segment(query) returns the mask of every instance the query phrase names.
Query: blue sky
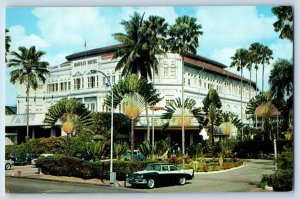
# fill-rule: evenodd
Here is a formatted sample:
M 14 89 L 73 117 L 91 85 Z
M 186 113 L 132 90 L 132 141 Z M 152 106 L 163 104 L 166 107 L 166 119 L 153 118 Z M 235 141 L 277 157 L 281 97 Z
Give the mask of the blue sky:
M 200 44 L 197 53 L 208 58 L 221 62 L 227 65 L 230 65 L 230 58 L 238 48 L 248 48 L 251 43 L 258 42 L 268 46 L 273 52 L 274 59 L 270 65 L 266 69 L 266 82 L 274 61 L 279 58 L 291 59 L 293 52 L 293 45 L 290 41 L 279 39 L 278 34 L 273 29 L 272 24 L 276 21 L 276 17 L 272 14 L 270 6 L 262 6 L 258 7 L 246 6 L 243 7 L 239 6 L 204 6 L 200 7 L 106 7 L 96 8 L 92 7 L 78 8 L 49 8 L 45 7 L 35 8 L 28 7 L 24 8 L 8 8 L 6 14 L 6 28 L 10 29 L 10 34 L 12 41 L 11 46 L 11 50 L 15 51 L 20 46 L 24 46 L 28 47 L 35 45 L 38 49 L 46 52 L 44 59 L 49 62 L 52 67 L 65 61 L 65 56 L 75 52 L 84 50 L 84 41 L 87 40 L 87 49 L 101 47 L 118 43 L 110 36 L 114 33 L 123 31 L 123 27 L 119 24 L 123 20 L 128 20 L 135 10 L 140 13 L 145 13 L 145 17 L 152 15 L 158 15 L 164 17 L 169 24 L 174 24 L 175 20 L 178 16 L 187 15 L 192 16 L 197 18 L 197 22 L 202 25 L 204 34 L 199 39 Z M 6 105 L 16 105 L 16 86 L 9 84 L 9 76 L 10 68 L 6 72 Z M 262 77 L 259 75 L 258 85 L 261 86 Z M 238 74 L 232 67 L 227 69 Z M 249 78 L 249 72 L 244 75 Z M 266 90 L 269 85 L 265 85 Z

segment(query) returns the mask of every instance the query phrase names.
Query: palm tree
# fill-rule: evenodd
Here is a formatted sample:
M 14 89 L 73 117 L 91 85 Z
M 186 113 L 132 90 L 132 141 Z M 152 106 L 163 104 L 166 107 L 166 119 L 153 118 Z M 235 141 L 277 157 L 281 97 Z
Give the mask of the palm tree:
M 144 102 L 146 103 L 145 107 L 152 106 L 153 106 L 160 101 L 163 99 L 159 97 L 159 92 L 155 89 L 153 84 L 148 82 L 147 79 L 143 78 L 144 77 L 138 78 L 138 76 L 134 74 L 130 75 L 129 75 L 122 80 L 119 81 L 118 84 L 114 85 L 113 89 L 114 97 L 114 107 L 115 107 L 119 105 L 125 106 L 124 105 L 122 101 L 127 95 L 131 95 L 132 94 L 137 93 L 142 97 Z M 105 102 L 108 106 L 111 106 L 111 94 L 109 93 L 106 97 Z M 147 125 L 149 124 L 147 121 Z
M 143 50 L 143 57 L 145 60 L 143 68 L 147 66 L 151 68 L 152 70 L 152 74 L 148 74 L 154 85 L 154 75 L 159 73 L 158 72 L 158 68 L 157 67 L 159 63 L 156 57 L 156 55 L 165 55 L 165 51 L 163 49 L 166 43 L 165 40 L 167 33 L 168 24 L 166 23 L 164 18 L 157 16 L 149 16 L 148 20 L 144 21 L 142 32 L 143 34 L 141 38 L 145 44 L 144 46 L 146 46 Z M 146 108 L 147 132 L 147 141 L 150 142 L 150 132 L 149 117 L 148 108 Z M 148 104 L 147 107 L 149 106 Z
M 268 128 L 270 125 L 270 119 L 272 116 L 276 116 L 280 115 L 280 112 L 278 110 L 270 100 L 268 100 L 257 107 L 254 114 L 262 118 L 263 120 L 263 128 L 264 132 L 272 133 L 273 135 L 273 143 L 274 151 L 275 167 L 277 167 L 277 144 L 276 139 L 277 135 L 269 128 Z M 266 94 L 269 95 L 268 98 L 270 95 L 270 94 Z
M 273 54 L 272 50 L 270 50 L 267 46 L 263 46 L 262 50 L 261 48 L 260 56 L 260 60 L 263 68 L 262 77 L 262 92 L 264 92 L 264 74 L 265 64 L 270 64 L 270 60 L 273 59 L 272 54 Z
M 60 100 L 49 109 L 45 116 L 44 123 L 50 126 L 51 126 L 55 125 L 58 121 L 62 124 L 62 128 L 65 126 L 68 128 L 63 129 L 66 133 L 72 133 L 76 130 L 79 130 L 83 128 L 86 128 L 92 125 L 92 117 L 90 113 L 84 104 L 83 104 L 74 98 L 64 98 Z
M 210 127 L 210 132 L 212 140 L 212 144 L 214 147 L 214 125 L 216 121 L 218 121 L 220 110 L 218 110 L 222 107 L 222 103 L 218 94 L 216 90 L 214 89 L 210 89 L 207 95 L 203 100 L 202 102 L 203 104 L 203 109 L 208 117 L 209 118 L 211 129 Z
M 257 42 L 253 43 L 252 43 L 249 48 L 251 59 L 252 65 L 253 63 L 255 67 L 254 67 L 256 71 L 256 90 L 255 88 L 256 92 L 256 96 L 257 94 L 257 89 L 258 91 L 257 87 L 258 83 L 257 85 L 257 80 L 258 66 L 260 63 L 261 62 L 259 56 L 260 58 L 260 54 L 262 47 L 263 49 L 263 45 Z
M 285 60 L 283 59 L 279 59 L 273 64 L 274 68 L 271 70 L 269 82 L 270 84 L 270 89 L 271 95 L 273 99 L 278 99 L 278 100 L 292 97 L 294 88 L 293 83 L 293 65 L 292 61 Z
M 151 72 L 143 67 L 143 63 L 141 63 L 142 59 L 140 54 L 141 44 L 140 38 L 142 34 L 141 29 L 143 25 L 143 16 L 135 12 L 133 16 L 131 16 L 131 20 L 127 21 L 123 20 L 121 23 L 124 27 L 126 33 L 116 33 L 112 35 L 115 39 L 124 45 L 114 53 L 112 59 L 121 58 L 116 66 L 115 71 L 122 69 L 121 76 L 126 76 L 130 74 L 136 74 L 140 73 L 142 75 L 147 74 L 151 74 Z
M 6 33 L 5 38 L 5 54 L 6 58 L 5 56 L 5 62 L 7 62 L 7 55 L 9 52 L 11 40 L 10 36 L 8 35 L 9 31 L 8 29 L 5 29 L 5 35 Z
M 74 132 L 75 131 L 80 131 L 82 128 L 91 126 L 92 122 L 90 113 L 85 106 L 85 105 L 73 98 L 67 99 L 69 98 L 63 98 L 54 105 L 50 107 L 50 108 L 46 114 L 45 117 L 44 121 L 47 125 L 51 126 L 55 125 L 58 120 L 61 124 L 61 128 L 67 135 L 68 155 L 70 155 L 70 138 Z
M 184 57 L 187 53 L 191 53 L 196 54 L 196 50 L 199 45 L 198 38 L 199 36 L 203 34 L 203 32 L 199 30 L 203 28 L 202 27 L 201 25 L 196 23 L 196 18 L 185 16 L 181 16 L 176 19 L 176 21 L 175 25 L 171 26 L 169 32 L 169 34 L 168 45 L 172 53 L 177 53 L 181 56 L 182 68 L 182 97 L 181 101 L 184 102 L 184 71 L 185 73 L 184 64 Z M 184 123 L 182 123 L 182 151 L 184 155 L 185 153 L 185 148 Z M 184 120 L 184 109 L 182 106 L 182 120 Z
M 286 38 L 290 40 L 291 41 L 293 41 L 293 32 L 294 28 L 293 19 L 293 8 L 290 6 L 276 6 L 272 8 L 272 12 L 277 16 L 278 20 L 273 25 L 276 32 L 280 32 L 279 38 L 283 39 Z
M 131 155 L 132 161 L 134 158 L 134 126 L 135 120 L 146 107 L 146 102 L 145 102 L 143 97 L 138 93 L 129 93 L 131 94 L 126 94 L 125 96 L 121 102 L 122 103 L 126 106 L 124 106 L 124 111 L 123 113 L 128 116 L 131 120 Z
M 241 71 L 241 79 L 240 88 L 241 98 L 240 102 L 241 106 L 241 121 L 243 122 L 242 100 L 243 98 L 243 68 L 246 67 L 249 62 L 249 51 L 244 49 L 237 49 L 233 57 L 231 57 L 232 61 L 230 67 L 237 67 L 237 71 Z M 242 129 L 242 140 L 243 138 L 243 127 Z
M 165 38 L 167 34 L 167 30 L 168 24 L 166 23 L 164 18 L 156 16 L 150 16 L 147 20 L 143 21 L 143 16 L 141 16 L 137 13 L 134 14 L 130 21 L 122 21 L 121 25 L 124 25 L 125 30 L 127 34 L 119 33 L 114 34 L 115 39 L 125 45 L 114 54 L 113 58 L 122 57 L 117 65 L 116 70 L 123 68 L 122 72 L 122 76 L 126 76 L 132 74 L 139 74 L 143 77 L 147 79 L 149 78 L 154 80 L 153 76 L 158 73 L 157 67 L 159 63 L 155 55 L 165 55 L 165 52 L 162 47 L 165 46 Z M 148 108 L 146 108 L 147 132 L 147 140 L 150 141 L 150 130 L 148 112 Z
M 293 63 L 292 61 L 284 60 L 280 59 L 275 62 L 274 67 L 271 71 L 269 82 L 270 86 L 271 95 L 275 105 L 281 111 L 284 121 L 283 123 L 284 125 L 282 130 L 286 130 L 288 127 L 289 121 L 289 117 L 291 110 L 293 110 L 294 87 L 293 80 Z
M 35 46 L 33 46 L 28 49 L 24 47 L 20 47 L 17 49 L 21 52 L 16 52 L 14 51 L 10 54 L 15 57 L 9 60 L 8 67 L 13 67 L 18 68 L 10 72 L 11 77 L 10 81 L 13 85 L 17 82 L 20 84 L 26 84 L 26 94 L 27 106 L 26 110 L 27 114 L 27 138 L 29 135 L 29 92 L 31 87 L 34 90 L 36 90 L 40 82 L 44 84 L 46 80 L 46 76 L 49 72 L 46 67 L 50 64 L 49 63 L 41 60 L 42 56 L 46 54 L 41 51 L 36 50 Z
M 202 108 L 194 108 L 196 104 L 196 102 L 194 99 L 188 98 L 185 99 L 184 106 L 185 116 L 183 121 L 181 115 L 180 117 L 180 113 L 182 109 L 182 102 L 180 98 L 176 98 L 174 102 L 174 103 L 167 104 L 165 108 L 165 112 L 161 115 L 161 119 L 166 119 L 169 121 L 162 126 L 167 127 L 170 125 L 170 121 L 173 125 L 178 126 L 182 126 L 183 122 L 185 126 L 190 124 L 191 120 L 190 120 L 193 116 L 198 122 L 199 126 L 199 130 L 201 130 L 207 123 L 208 122 L 204 112 L 203 113 Z

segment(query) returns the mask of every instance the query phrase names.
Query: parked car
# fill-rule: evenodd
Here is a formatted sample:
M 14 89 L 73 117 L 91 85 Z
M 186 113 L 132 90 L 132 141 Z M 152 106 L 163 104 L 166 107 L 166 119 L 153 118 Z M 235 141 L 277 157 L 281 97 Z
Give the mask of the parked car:
M 14 164 L 14 161 L 10 160 L 5 160 L 5 170 L 7 170 L 11 169 Z
M 20 154 L 14 153 L 10 153 L 9 155 L 9 159 L 15 162 L 13 163 L 16 165 L 23 165 L 28 164 L 28 163 L 27 159 L 26 154 Z
M 146 159 L 144 155 L 138 150 L 134 150 L 134 159 L 137 160 L 145 160 Z M 125 160 L 131 160 L 132 154 L 131 153 L 127 153 L 124 157 Z
M 80 151 L 82 152 L 75 152 L 73 156 L 83 160 L 90 161 L 94 160 L 93 159 L 92 153 L 91 155 L 89 152 Z
M 13 160 L 15 165 L 20 165 L 31 164 L 31 160 L 38 157 L 37 156 L 37 155 L 33 153 L 20 154 L 14 153 L 10 153 L 8 158 L 12 160 Z
M 29 165 L 30 163 L 31 165 L 32 159 L 35 159 L 39 156 L 37 154 L 33 153 L 26 153 L 26 159 Z
M 167 163 L 152 163 L 154 164 L 149 164 L 147 165 L 145 170 L 143 171 L 134 172 L 128 175 L 127 174 L 126 182 L 134 186 L 138 185 L 142 185 L 146 186 L 151 189 L 158 185 L 169 184 L 175 184 L 184 185 L 186 182 L 186 180 L 191 180 L 194 176 L 194 171 L 193 169 L 187 170 L 180 170 L 175 164 Z
M 38 157 L 38 158 L 35 158 L 31 160 L 31 164 L 34 165 L 36 164 L 37 159 L 40 158 L 52 156 L 55 154 L 40 154 Z

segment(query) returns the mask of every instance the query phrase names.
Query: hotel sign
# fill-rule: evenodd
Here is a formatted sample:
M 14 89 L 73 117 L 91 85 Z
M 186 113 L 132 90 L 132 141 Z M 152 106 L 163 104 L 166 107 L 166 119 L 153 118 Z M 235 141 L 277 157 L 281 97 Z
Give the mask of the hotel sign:
M 74 67 L 85 66 L 86 65 L 97 64 L 97 59 L 93 59 L 93 60 L 86 61 L 82 61 L 80 62 L 74 63 Z

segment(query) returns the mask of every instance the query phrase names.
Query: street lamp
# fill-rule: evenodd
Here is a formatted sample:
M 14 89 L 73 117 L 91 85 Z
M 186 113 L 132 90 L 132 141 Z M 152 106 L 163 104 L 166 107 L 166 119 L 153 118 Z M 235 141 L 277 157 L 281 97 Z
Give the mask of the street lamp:
M 98 72 L 102 74 L 107 80 L 109 85 L 111 88 L 111 133 L 110 150 L 110 184 L 114 184 L 115 182 L 116 175 L 114 171 L 113 173 L 113 115 L 114 111 L 113 102 L 113 88 L 110 80 L 108 76 L 103 72 L 99 70 L 91 70 L 92 73 L 94 73 Z
M 154 151 L 154 139 L 155 141 L 154 136 L 154 111 L 163 110 L 163 108 L 161 107 L 152 106 L 148 108 L 150 108 L 151 111 L 152 109 L 152 148 Z

